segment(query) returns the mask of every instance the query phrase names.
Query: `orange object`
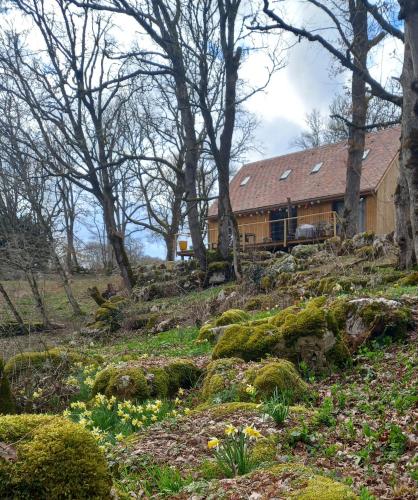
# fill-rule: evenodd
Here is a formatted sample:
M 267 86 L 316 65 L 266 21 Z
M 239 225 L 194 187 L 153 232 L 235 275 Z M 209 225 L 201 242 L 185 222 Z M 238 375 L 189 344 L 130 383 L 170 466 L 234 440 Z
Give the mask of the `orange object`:
M 179 245 L 180 251 L 182 251 L 183 252 L 187 250 L 187 241 L 179 241 Z

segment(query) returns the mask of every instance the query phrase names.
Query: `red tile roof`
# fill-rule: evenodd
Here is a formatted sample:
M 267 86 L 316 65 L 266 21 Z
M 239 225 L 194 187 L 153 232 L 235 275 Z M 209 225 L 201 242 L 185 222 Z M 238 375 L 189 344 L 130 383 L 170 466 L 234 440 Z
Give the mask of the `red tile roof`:
M 246 164 L 239 170 L 230 183 L 230 192 L 233 211 L 240 212 L 251 211 L 255 209 L 274 207 L 287 204 L 287 198 L 291 199 L 292 203 L 329 198 L 343 197 L 345 189 L 346 178 L 347 142 L 341 142 L 336 144 L 326 145 L 320 147 Z M 388 129 L 367 134 L 365 150 L 371 150 L 363 163 L 361 186 L 361 193 L 371 192 L 375 190 L 390 164 L 398 153 L 400 137 L 400 127 Z M 217 216 L 217 202 L 209 208 L 209 217 Z M 318 163 L 323 163 L 318 173 L 311 173 L 313 167 Z M 281 175 L 290 168 L 291 174 L 284 180 L 279 180 Z M 239 185 L 247 177 L 251 177 L 244 186 Z

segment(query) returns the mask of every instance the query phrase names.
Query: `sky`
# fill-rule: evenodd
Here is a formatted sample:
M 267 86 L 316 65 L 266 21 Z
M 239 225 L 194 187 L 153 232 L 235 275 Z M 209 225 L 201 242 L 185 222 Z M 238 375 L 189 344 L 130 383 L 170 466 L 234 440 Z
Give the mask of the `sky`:
M 305 122 L 306 114 L 316 108 L 326 117 L 328 108 L 335 96 L 342 93 L 344 85 L 348 84 L 348 74 L 335 71 L 338 66 L 331 58 L 328 52 L 318 44 L 302 40 L 298 43 L 291 33 L 285 35 L 285 45 L 293 45 L 283 53 L 284 67 L 274 74 L 267 88 L 262 92 L 256 94 L 245 103 L 246 108 L 257 117 L 259 125 L 255 132 L 254 149 L 246 157 L 247 162 L 288 153 L 295 150 L 292 142 L 306 126 Z M 399 75 L 402 50 L 400 44 L 391 39 L 385 39 L 373 55 L 371 74 L 382 83 L 395 76 Z M 286 8 L 286 18 L 309 28 L 321 28 L 330 24 L 316 8 L 309 6 L 302 0 L 287 0 L 285 4 Z M 267 60 L 264 51 L 253 51 L 245 61 L 240 70 L 240 77 L 250 85 L 256 86 L 265 81 Z M 125 16 L 115 19 L 120 29 L 121 38 L 127 46 L 137 35 L 136 30 L 137 26 L 133 20 Z M 144 238 L 144 252 L 152 256 L 164 258 L 164 245 L 154 241 L 149 241 Z M 267 36 L 263 41 L 271 48 L 277 42 L 277 37 Z M 282 4 L 270 2 L 280 8 Z

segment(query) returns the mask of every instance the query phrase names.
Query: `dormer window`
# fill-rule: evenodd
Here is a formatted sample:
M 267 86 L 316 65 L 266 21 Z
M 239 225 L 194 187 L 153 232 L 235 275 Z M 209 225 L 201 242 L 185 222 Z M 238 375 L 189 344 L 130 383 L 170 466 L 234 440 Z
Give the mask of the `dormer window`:
M 368 149 L 364 151 L 362 159 L 363 161 L 366 160 L 370 152 L 370 149 Z
M 248 182 L 250 180 L 250 176 L 247 176 L 241 181 L 240 186 L 245 186 Z
M 289 170 L 285 170 L 282 174 L 281 173 L 280 180 L 284 180 L 287 179 L 291 172 L 291 169 L 287 169 Z
M 319 171 L 321 168 L 323 164 L 323 162 L 322 162 L 315 164 L 312 169 L 310 173 L 313 174 L 319 172 Z

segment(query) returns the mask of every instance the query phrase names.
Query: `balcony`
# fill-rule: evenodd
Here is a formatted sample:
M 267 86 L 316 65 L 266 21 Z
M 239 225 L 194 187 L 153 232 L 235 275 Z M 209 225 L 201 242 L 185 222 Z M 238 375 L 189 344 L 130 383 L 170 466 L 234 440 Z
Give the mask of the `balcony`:
M 264 220 L 238 224 L 240 236 L 240 246 L 242 250 L 251 249 L 281 249 L 303 243 L 318 243 L 337 235 L 339 231 L 341 224 L 338 214 L 334 211 L 318 213 L 279 219 L 268 220 L 266 215 Z M 188 245 L 189 235 L 185 233 L 178 235 L 177 250 L 177 255 L 183 258 L 193 256 L 193 249 Z M 218 237 L 218 227 L 208 227 L 208 249 L 216 249 Z

